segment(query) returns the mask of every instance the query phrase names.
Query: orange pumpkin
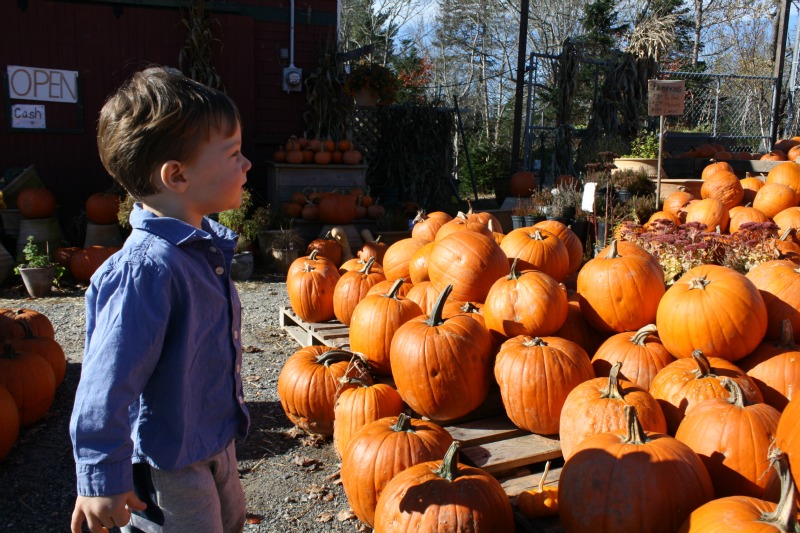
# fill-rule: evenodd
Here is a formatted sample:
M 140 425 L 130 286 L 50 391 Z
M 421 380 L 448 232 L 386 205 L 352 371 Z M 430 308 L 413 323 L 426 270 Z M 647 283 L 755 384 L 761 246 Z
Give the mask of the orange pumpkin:
M 777 340 L 781 338 L 782 324 L 784 320 L 789 320 L 793 329 L 798 336 L 797 340 L 800 340 L 800 267 L 791 261 L 785 260 L 772 260 L 756 265 L 746 274 L 746 278 L 753 283 L 759 291 L 767 310 L 767 328 L 764 338 L 770 340 Z
M 282 408 L 291 422 L 307 432 L 324 435 L 333 435 L 335 395 L 340 385 L 339 379 L 345 375 L 353 353 L 342 350 L 338 350 L 325 346 L 310 346 L 298 350 L 285 361 L 278 378 L 277 389 Z
M 374 525 L 375 508 L 382 491 L 395 475 L 414 465 L 437 459 L 443 457 L 453 440 L 450 434 L 440 426 L 432 422 L 410 417 L 403 413 L 398 415 L 379 419 L 366 425 L 351 438 L 342 456 L 341 475 L 342 485 L 351 508 L 361 522 L 370 526 Z
M 589 323 L 598 330 L 610 332 L 619 332 L 637 329 L 654 321 L 659 302 L 665 290 L 663 270 L 653 260 L 637 255 L 621 255 L 617 253 L 617 241 L 612 241 L 607 253 L 602 253 L 587 262 L 579 272 L 577 280 L 577 291 L 580 297 L 581 310 Z
M 536 178 L 533 172 L 527 171 L 519 171 L 512 174 L 509 183 L 510 192 L 512 196 L 520 197 L 524 197 L 532 195 L 536 188 Z
M 97 224 L 115 224 L 118 222 L 117 217 L 119 211 L 120 199 L 116 194 L 103 192 L 93 194 L 87 199 L 85 207 L 87 216 L 90 222 Z
M 721 232 L 727 231 L 730 219 L 727 207 L 720 200 L 713 198 L 707 198 L 689 204 L 686 210 L 685 223 L 696 222 L 703 225 L 709 232 L 714 232 L 718 226 Z
M 490 474 L 478 468 L 458 463 L 457 454 L 460 443 L 454 440 L 441 462 L 429 461 L 412 466 L 397 474 L 385 487 L 378 500 L 375 512 L 375 531 L 436 531 L 442 529 L 442 524 L 450 524 L 453 530 L 462 525 L 474 531 L 514 531 L 514 517 L 509 499 L 499 482 Z
M 54 216 L 57 207 L 56 200 L 52 192 L 45 188 L 30 188 L 21 190 L 17 197 L 17 206 L 21 216 L 30 219 L 38 219 L 49 218 Z
M 440 212 L 444 217 L 437 214 L 425 215 L 423 211 L 419 211 L 413 220 L 412 237 L 428 242 L 433 242 L 438 231 L 444 224 L 453 219 L 450 215 Z
M 410 238 L 402 239 L 390 245 L 387 249 L 384 255 L 382 264 L 387 280 L 392 281 L 401 278 L 410 279 L 410 262 L 413 255 L 426 244 L 426 241 L 420 240 L 412 237 Z
M 562 407 L 570 391 L 580 384 L 594 377 L 594 373 L 585 350 L 573 342 L 555 337 L 533 337 L 522 335 L 506 340 L 501 346 L 496 356 L 494 367 L 494 376 L 499 386 L 507 416 L 518 427 L 539 434 L 558 434 Z
M 744 179 L 740 180 L 744 193 L 742 203 L 752 205 L 756 194 L 760 188 L 764 186 L 765 182 L 764 180 L 753 176 L 748 172 L 747 175 Z
M 70 257 L 69 268 L 70 273 L 75 280 L 81 282 L 88 282 L 96 270 L 113 254 L 113 250 L 108 247 L 94 245 L 77 251 Z
M 688 270 L 666 291 L 658 305 L 656 323 L 661 341 L 670 353 L 678 358 L 689 358 L 695 350 L 701 350 L 708 358 L 717 357 L 733 361 L 743 358 L 755 349 L 762 340 L 767 329 L 767 309 L 757 287 L 745 276 L 729 268 L 717 265 L 701 265 Z
M 795 191 L 787 185 L 780 183 L 770 183 L 768 182 L 757 192 L 753 201 L 753 207 L 761 211 L 770 218 L 772 218 L 782 211 L 798 205 L 797 198 Z
M 338 456 L 342 457 L 353 435 L 366 425 L 381 418 L 399 415 L 403 410 L 403 402 L 396 390 L 388 384 L 382 383 L 376 383 L 363 378 L 347 378 L 336 398 L 334 406 L 334 428 L 333 437 L 334 447 Z
M 626 424 L 625 415 L 625 406 L 631 406 L 635 408 L 640 422 L 645 430 L 657 433 L 667 433 L 667 424 L 657 400 L 645 390 L 631 382 L 620 378 L 621 362 L 616 362 L 612 367 L 607 377 L 599 377 L 587 380 L 575 386 L 565 399 L 560 418 L 559 435 L 562 453 L 565 460 L 569 459 L 580 442 L 590 436 L 609 431 L 624 429 Z
M 792 325 L 790 320 L 786 319 L 782 323 L 782 335 L 779 341 L 772 341 L 764 342 L 745 358 L 739 361 L 739 365 L 754 381 L 762 393 L 765 403 L 782 412 L 795 395 L 795 391 L 800 390 L 800 350 L 795 343 Z
M 32 352 L 20 352 L 14 349 L 10 344 L 6 344 L 3 351 L 0 355 L 0 386 L 5 387 L 14 399 L 18 410 L 20 423 L 24 426 L 30 425 L 43 417 L 49 409 L 54 399 L 56 387 L 54 373 L 49 363 L 43 358 Z
M 292 309 L 302 320 L 313 323 L 326 321 L 335 318 L 333 303 L 333 294 L 340 275 L 335 264 L 322 257 L 317 257 L 315 249 L 310 256 L 296 260 L 290 267 L 286 277 L 287 291 Z
M 721 201 L 727 210 L 739 205 L 744 197 L 744 190 L 738 178 L 733 172 L 723 171 L 717 171 L 706 179 L 703 183 L 701 190 L 701 196 L 703 199 L 708 198 L 714 198 Z
M 55 334 L 53 325 L 49 318 L 44 314 L 31 309 L 21 308 L 2 308 L 0 311 L 0 340 L 6 340 L 16 338 L 22 338 L 29 334 L 39 337 L 55 338 Z
M 362 299 L 366 297 L 368 290 L 377 283 L 386 279 L 384 273 L 379 269 L 373 272 L 372 267 L 375 262 L 375 258 L 371 256 L 362 269 L 349 271 L 342 274 L 336 283 L 333 294 L 333 301 L 334 315 L 343 324 L 349 327 L 354 309 Z
M 362 353 L 373 372 L 382 375 L 391 375 L 392 371 L 390 360 L 390 348 L 393 336 L 399 327 L 411 319 L 422 314 L 420 307 L 413 301 L 398 293 L 404 284 L 404 278 L 393 281 L 389 290 L 378 294 L 368 294 L 356 307 L 353 311 L 350 324 L 349 335 L 350 346 L 353 351 Z M 373 289 L 377 289 L 380 284 L 376 284 Z
M 768 476 L 763 475 L 769 463 L 767 458 L 781 413 L 773 407 L 763 403 L 750 403 L 746 401 L 741 388 L 736 381 L 723 377 L 720 382 L 730 395 L 726 398 L 717 397 L 698 403 L 689 410 L 677 429 L 675 437 L 687 445 L 699 455 L 711 477 L 717 497 L 736 495 L 759 497 L 763 495 Z
M 564 242 L 568 252 L 569 260 L 568 275 L 577 272 L 582 264 L 584 253 L 584 246 L 580 239 L 570 227 L 557 220 L 545 220 L 535 224 L 534 227 L 544 229 L 551 232 Z
M 0 460 L 2 460 L 11 450 L 19 435 L 20 429 L 20 417 L 15 400 L 5 386 L 0 385 Z
M 563 240 L 550 231 L 536 226 L 515 229 L 508 233 L 500 245 L 509 263 L 518 260 L 518 267 L 522 270 L 539 269 L 561 283 L 566 279 L 570 270 L 570 254 Z
M 734 169 L 730 164 L 725 161 L 716 161 L 712 159 L 709 164 L 705 166 L 702 170 L 701 175 L 701 179 L 705 180 L 709 179 L 713 175 L 720 171 L 726 171 L 733 174 Z
M 638 420 L 634 406 L 625 406 L 626 429 L 592 435 L 581 442 L 563 468 L 559 480 L 559 512 L 561 523 L 567 531 L 590 531 L 599 533 L 628 531 L 675 532 L 693 510 L 714 497 L 713 486 L 706 470 L 698 456 L 686 445 L 667 435 L 645 431 Z M 668 493 L 668 498 L 641 496 Z
M 729 225 L 729 232 L 732 234 L 737 232 L 743 224 L 752 223 L 761 223 L 770 221 L 768 217 L 762 212 L 756 208 L 740 206 L 736 208 L 735 213 L 731 215 Z
M 774 183 L 778 183 L 786 185 L 792 189 L 796 195 L 795 205 L 800 201 L 800 164 L 793 161 L 788 161 L 779 164 L 772 168 L 768 173 L 766 179 L 766 184 Z
M 509 272 L 509 263 L 500 246 L 489 236 L 473 231 L 458 231 L 436 242 L 429 255 L 427 267 L 430 281 L 437 290 L 442 291 L 447 285 L 452 285 L 453 300 L 483 302 L 494 282 Z
M 634 333 L 628 332 L 619 333 L 608 338 L 597 350 L 592 358 L 592 363 L 595 373 L 599 377 L 608 375 L 615 364 L 621 363 L 620 377 L 634 383 L 645 390 L 649 390 L 652 380 L 659 371 L 675 360 L 663 345 L 656 334 L 657 330 L 655 324 L 648 324 Z
M 730 393 L 721 385 L 721 378 L 727 377 L 737 381 L 749 402 L 763 402 L 763 396 L 753 380 L 740 368 L 724 359 L 718 358 L 706 358 L 701 350 L 695 350 L 690 358 L 678 359 L 665 367 L 653 378 L 649 392 L 658 400 L 667 421 L 669 433 L 674 435 L 687 412 L 695 406 L 706 400 L 718 397 L 727 398 Z
M 547 477 L 550 467 L 551 461 L 547 460 L 538 485 L 535 489 L 526 490 L 520 493 L 518 497 L 518 507 L 521 513 L 529 518 L 537 518 L 556 515 L 558 512 L 558 489 L 557 485 L 545 486 Z

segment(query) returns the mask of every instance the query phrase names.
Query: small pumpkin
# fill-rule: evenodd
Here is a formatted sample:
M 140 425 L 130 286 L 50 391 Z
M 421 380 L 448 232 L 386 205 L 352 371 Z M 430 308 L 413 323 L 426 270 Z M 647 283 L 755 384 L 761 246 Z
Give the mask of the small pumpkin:
M 120 205 L 120 198 L 115 194 L 108 192 L 100 192 L 91 195 L 87 200 L 85 206 L 87 217 L 90 222 L 97 224 L 116 224 Z
M 17 206 L 21 216 L 30 219 L 42 219 L 54 216 L 57 206 L 56 199 L 52 192 L 48 189 L 42 187 L 24 189 L 17 195 Z
M 657 329 L 655 324 L 647 324 L 634 333 L 626 332 L 613 335 L 603 342 L 592 357 L 592 365 L 597 376 L 607 376 L 616 363 L 621 363 L 620 376 L 624 379 L 629 380 L 645 390 L 649 390 L 652 380 L 659 371 L 675 360 L 663 345 L 657 335 Z
M 376 420 L 386 417 L 399 415 L 403 409 L 403 401 L 395 389 L 386 383 L 374 383 L 367 374 L 360 377 L 342 377 L 342 386 L 336 398 L 334 406 L 334 423 L 333 442 L 337 454 L 342 457 L 352 437 L 364 426 Z
M 521 513 L 529 518 L 537 518 L 558 515 L 558 485 L 545 485 L 551 462 L 549 459 L 545 464 L 544 470 L 540 478 L 539 484 L 536 488 L 522 491 L 518 496 L 517 505 Z
M 24 426 L 30 425 L 43 417 L 49 409 L 54 399 L 56 386 L 54 373 L 49 363 L 43 358 L 32 352 L 20 352 L 14 349 L 10 344 L 6 343 L 0 356 L 0 386 L 5 387 L 14 399 L 19 413 L 20 423 Z

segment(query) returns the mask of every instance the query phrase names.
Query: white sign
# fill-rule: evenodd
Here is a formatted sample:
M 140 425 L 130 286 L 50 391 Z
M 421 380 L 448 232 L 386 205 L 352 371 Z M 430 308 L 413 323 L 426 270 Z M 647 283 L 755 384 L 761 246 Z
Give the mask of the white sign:
M 684 115 L 685 91 L 685 80 L 648 80 L 648 115 L 653 116 L 680 115 Z
M 27 105 L 19 104 L 11 106 L 12 120 L 12 128 L 41 129 L 46 128 L 45 105 Z
M 594 205 L 596 189 L 597 183 L 593 182 L 589 182 L 584 185 L 581 207 L 582 211 L 593 212 L 594 210 Z
M 8 65 L 7 70 L 8 76 L 9 94 L 11 99 L 59 102 L 70 103 L 78 103 L 78 71 L 72 71 L 30 67 L 14 66 Z

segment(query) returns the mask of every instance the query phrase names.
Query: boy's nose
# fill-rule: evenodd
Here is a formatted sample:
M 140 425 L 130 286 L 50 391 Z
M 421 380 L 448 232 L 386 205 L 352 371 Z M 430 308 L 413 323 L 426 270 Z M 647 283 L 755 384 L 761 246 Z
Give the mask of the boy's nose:
M 249 170 L 252 166 L 252 164 L 250 160 L 247 157 L 243 156 L 244 161 L 243 162 L 243 169 L 245 172 Z

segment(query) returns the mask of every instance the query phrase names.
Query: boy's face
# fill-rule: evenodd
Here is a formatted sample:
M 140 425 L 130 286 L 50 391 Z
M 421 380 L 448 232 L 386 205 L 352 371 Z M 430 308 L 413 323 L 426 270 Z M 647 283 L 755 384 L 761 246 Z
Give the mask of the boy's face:
M 199 145 L 193 158 L 183 165 L 183 173 L 189 181 L 184 198 L 187 202 L 186 207 L 192 214 L 202 216 L 240 207 L 242 199 L 242 189 L 247 180 L 246 173 L 251 167 L 251 163 L 241 152 L 241 131 L 238 123 L 231 137 L 226 137 L 219 131 L 212 129 L 210 138 Z

